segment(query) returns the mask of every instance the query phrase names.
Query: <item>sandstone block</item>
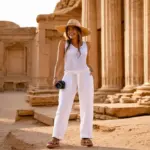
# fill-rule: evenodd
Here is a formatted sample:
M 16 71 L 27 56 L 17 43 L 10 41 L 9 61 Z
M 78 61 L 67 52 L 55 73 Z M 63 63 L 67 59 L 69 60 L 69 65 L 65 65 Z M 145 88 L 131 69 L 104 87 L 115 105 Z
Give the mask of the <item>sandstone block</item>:
M 136 103 L 132 104 L 117 104 L 111 105 L 113 104 L 108 104 L 107 107 L 105 105 L 105 114 L 112 116 L 118 117 L 120 118 L 131 117 L 135 116 L 144 115 L 150 114 L 150 108 L 149 106 L 145 106 L 139 105 Z
M 139 99 L 138 104 L 142 105 L 146 105 L 150 106 L 150 99 L 149 98 L 145 98 L 140 100 Z
M 54 94 L 56 95 L 52 94 L 54 95 L 50 94 L 41 94 L 39 95 L 30 95 L 29 98 L 29 102 L 31 106 L 40 106 L 49 105 L 53 106 L 58 104 L 58 95 Z
M 121 102 L 119 103 L 134 103 L 137 102 L 133 99 L 129 97 L 121 97 L 119 101 Z
M 94 115 L 94 119 L 104 120 L 108 120 L 117 119 L 119 118 L 107 115 L 95 113 Z

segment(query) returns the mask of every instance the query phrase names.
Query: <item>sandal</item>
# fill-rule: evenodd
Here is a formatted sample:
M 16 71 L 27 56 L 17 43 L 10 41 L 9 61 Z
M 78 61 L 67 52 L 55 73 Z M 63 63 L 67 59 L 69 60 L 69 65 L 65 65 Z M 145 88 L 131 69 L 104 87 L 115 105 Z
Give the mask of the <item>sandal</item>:
M 50 149 L 52 149 L 60 146 L 59 143 L 59 139 L 58 139 L 54 137 L 53 137 L 51 141 L 47 143 L 46 147 Z
M 92 139 L 86 138 L 82 138 L 81 141 L 81 145 L 83 146 L 92 147 L 93 145 L 92 141 L 90 140 Z

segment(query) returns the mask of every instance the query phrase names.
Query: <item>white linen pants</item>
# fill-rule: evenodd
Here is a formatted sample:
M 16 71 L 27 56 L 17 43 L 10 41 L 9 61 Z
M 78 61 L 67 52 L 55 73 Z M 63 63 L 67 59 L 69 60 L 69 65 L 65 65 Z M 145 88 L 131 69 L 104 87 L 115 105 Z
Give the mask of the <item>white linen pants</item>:
M 54 124 L 53 132 L 52 137 L 55 137 L 59 139 L 63 139 L 64 137 L 65 132 L 67 128 L 68 124 L 69 117 L 71 112 L 74 99 L 77 92 L 78 92 L 79 97 L 80 109 L 80 138 L 92 138 L 93 120 L 93 107 L 94 91 L 93 76 L 91 75 L 89 70 L 85 70 L 87 71 L 79 71 L 81 72 L 71 71 L 65 72 L 63 77 L 62 80 L 64 80 L 66 84 L 66 85 L 65 89 L 60 89 L 59 92 L 59 103 L 56 114 Z

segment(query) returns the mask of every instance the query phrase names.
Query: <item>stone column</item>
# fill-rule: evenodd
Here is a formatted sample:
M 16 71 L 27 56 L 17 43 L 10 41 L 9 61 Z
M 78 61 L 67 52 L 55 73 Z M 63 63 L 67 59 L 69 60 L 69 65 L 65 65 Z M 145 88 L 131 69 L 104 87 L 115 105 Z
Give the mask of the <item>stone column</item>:
M 102 86 L 100 90 L 101 91 L 103 91 L 107 93 L 110 92 L 115 92 L 119 91 L 122 87 L 123 69 L 122 71 L 123 66 L 122 61 L 122 49 L 121 44 L 122 46 L 121 33 L 121 1 L 119 0 L 101 0 L 101 35 L 102 53 L 101 51 L 102 59 Z
M 96 4 L 96 0 L 82 0 L 82 25 L 85 27 L 89 28 L 91 30 L 91 34 L 88 36 L 84 38 L 84 40 L 89 41 L 91 43 L 91 47 L 89 55 L 90 56 L 89 59 L 89 66 L 90 64 L 93 69 L 94 73 L 94 82 L 95 88 L 98 88 L 99 79 L 98 68 L 99 68 L 98 65 L 98 51 L 97 34 L 97 19 Z
M 125 86 L 122 91 L 123 92 L 133 92 L 137 86 L 142 84 L 143 82 L 143 0 L 125 0 L 125 43 Z
M 36 42 L 35 53 L 32 54 L 34 59 L 32 63 L 34 64 L 32 68 L 33 72 L 32 73 L 32 83 L 33 83 L 35 88 L 40 89 L 45 89 L 49 88 L 48 82 L 49 70 L 49 54 L 48 49 L 46 45 L 45 34 L 45 29 L 41 28 L 39 28 L 37 29 Z
M 137 90 L 137 94 L 139 90 L 144 92 L 146 90 L 150 90 L 150 1 L 148 0 L 144 0 L 144 83 L 143 85 L 138 87 Z
M 1 40 L 0 42 L 0 91 L 3 91 L 4 77 L 4 44 Z

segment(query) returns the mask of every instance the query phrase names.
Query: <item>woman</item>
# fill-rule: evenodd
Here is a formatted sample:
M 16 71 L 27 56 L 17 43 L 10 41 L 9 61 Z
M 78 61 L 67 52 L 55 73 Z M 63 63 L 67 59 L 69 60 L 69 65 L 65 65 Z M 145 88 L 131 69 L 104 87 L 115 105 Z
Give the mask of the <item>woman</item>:
M 94 89 L 93 80 L 92 69 L 88 64 L 87 60 L 88 61 L 90 46 L 90 44 L 82 41 L 82 37 L 90 34 L 90 31 L 86 28 L 82 27 L 78 20 L 72 19 L 70 19 L 67 24 L 68 25 L 62 26 L 57 26 L 56 29 L 60 32 L 65 34 L 67 38 L 67 40 L 61 40 L 58 47 L 57 60 L 54 73 L 54 78 L 53 85 L 55 85 L 58 80 L 57 76 L 58 77 L 60 72 L 63 67 L 63 63 L 64 65 L 64 75 L 62 79 L 64 82 L 65 80 L 66 85 L 65 89 L 60 89 L 59 94 L 59 104 L 57 110 L 55 119 L 53 132 L 52 139 L 47 145 L 48 148 L 54 148 L 60 146 L 59 141 L 63 138 L 68 125 L 68 122 L 73 103 L 76 93 L 77 91 L 79 96 L 80 110 L 80 118 L 81 122 L 80 125 L 80 129 L 81 145 L 84 146 L 93 146 L 93 144 L 91 140 L 92 136 L 92 132 L 93 110 Z

